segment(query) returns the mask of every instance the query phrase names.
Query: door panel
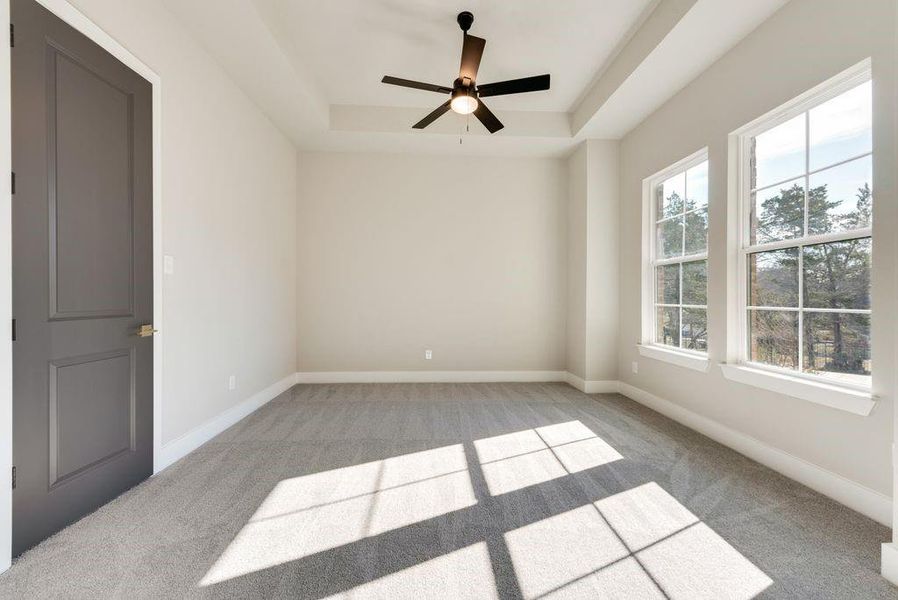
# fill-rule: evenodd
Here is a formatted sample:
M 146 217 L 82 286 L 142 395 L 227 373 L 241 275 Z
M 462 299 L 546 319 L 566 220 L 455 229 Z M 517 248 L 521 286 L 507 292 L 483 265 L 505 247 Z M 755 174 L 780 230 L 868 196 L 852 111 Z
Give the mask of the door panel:
M 59 49 L 48 46 L 48 78 L 49 144 L 57 150 L 49 156 L 50 224 L 50 286 L 51 317 L 57 319 L 97 316 L 130 316 L 132 312 L 132 259 L 131 132 L 133 128 L 130 96 Z M 84 278 L 84 272 L 91 272 L 94 277 Z
M 90 355 L 51 362 L 49 396 L 50 486 L 54 486 L 70 477 L 135 447 L 133 423 L 134 415 L 134 366 L 132 353 L 126 349 L 107 353 Z
M 152 339 L 134 335 L 141 324 L 152 322 L 152 208 L 151 85 L 109 54 L 32 0 L 11 0 L 11 14 L 17 40 L 12 52 L 12 139 L 16 192 L 13 198 L 13 308 L 18 338 L 14 343 L 14 460 L 17 482 L 13 497 L 13 553 L 18 554 L 148 477 L 152 470 Z

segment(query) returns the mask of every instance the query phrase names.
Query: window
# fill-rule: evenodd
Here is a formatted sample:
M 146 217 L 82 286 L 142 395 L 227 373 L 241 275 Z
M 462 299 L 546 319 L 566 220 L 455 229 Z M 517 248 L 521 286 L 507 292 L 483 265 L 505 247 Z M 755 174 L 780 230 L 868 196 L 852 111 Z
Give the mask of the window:
M 644 233 L 649 259 L 645 264 L 644 291 L 646 298 L 644 316 L 644 342 L 698 353 L 707 353 L 707 262 L 708 204 L 708 153 L 704 150 L 646 180 L 646 200 L 644 204 L 646 228 Z
M 700 370 L 707 369 L 708 330 L 708 152 L 704 149 L 643 181 L 643 296 L 642 343 L 639 347 L 640 353 L 645 356 Z
M 871 302 L 870 293 L 872 242 L 872 103 L 869 70 L 854 70 L 810 93 L 776 116 L 764 119 L 739 134 L 739 201 L 741 222 L 739 236 L 741 362 L 848 387 L 869 388 L 871 372 Z

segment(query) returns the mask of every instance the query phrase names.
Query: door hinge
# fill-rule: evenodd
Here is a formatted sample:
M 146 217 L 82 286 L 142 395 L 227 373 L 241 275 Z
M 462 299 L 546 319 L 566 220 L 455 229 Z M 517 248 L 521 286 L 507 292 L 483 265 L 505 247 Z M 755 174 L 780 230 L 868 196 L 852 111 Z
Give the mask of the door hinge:
M 14 24 L 10 23 L 10 47 L 14 47 L 15 45 L 14 28 Z
M 12 320 L 12 341 L 16 341 L 16 320 L 14 317 Z
M 17 475 L 15 466 L 13 466 L 12 469 L 12 489 L 16 489 L 16 475 Z
M 11 194 L 15 195 L 16 191 L 16 179 L 15 172 L 11 172 Z

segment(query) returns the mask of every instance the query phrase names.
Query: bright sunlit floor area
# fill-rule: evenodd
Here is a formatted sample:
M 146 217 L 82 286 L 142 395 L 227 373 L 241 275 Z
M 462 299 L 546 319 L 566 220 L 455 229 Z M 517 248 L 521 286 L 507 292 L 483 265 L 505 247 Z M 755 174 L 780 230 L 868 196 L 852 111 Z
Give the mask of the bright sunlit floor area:
M 618 395 L 586 395 L 564 384 L 543 383 L 488 384 L 360 384 L 296 386 L 185 459 L 23 555 L 12 570 L 0 578 L 0 597 L 178 598 L 182 597 L 385 598 L 547 599 L 552 598 L 893 598 L 895 592 L 879 574 L 879 544 L 889 539 L 888 529 L 718 444 Z

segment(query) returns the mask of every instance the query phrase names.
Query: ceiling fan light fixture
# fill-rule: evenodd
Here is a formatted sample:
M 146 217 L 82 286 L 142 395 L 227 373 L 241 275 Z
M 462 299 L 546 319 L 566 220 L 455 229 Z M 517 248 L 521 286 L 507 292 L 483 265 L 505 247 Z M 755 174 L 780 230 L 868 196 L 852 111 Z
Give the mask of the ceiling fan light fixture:
M 470 89 L 460 88 L 453 91 L 450 107 L 453 111 L 459 114 L 465 115 L 473 113 L 478 107 L 478 100 L 470 93 Z

